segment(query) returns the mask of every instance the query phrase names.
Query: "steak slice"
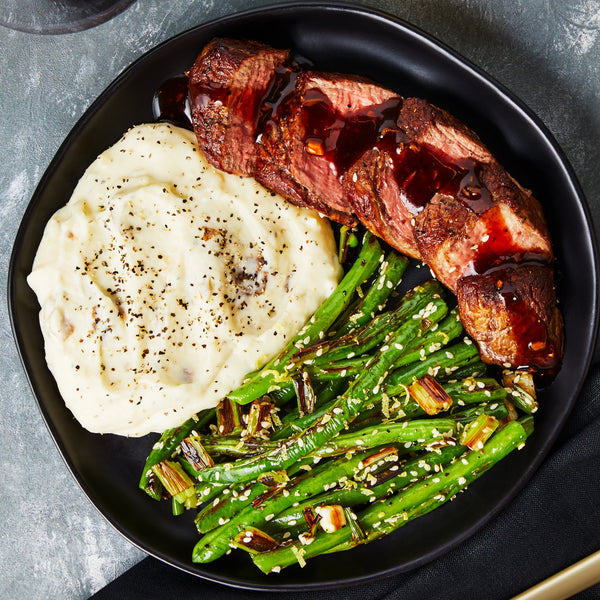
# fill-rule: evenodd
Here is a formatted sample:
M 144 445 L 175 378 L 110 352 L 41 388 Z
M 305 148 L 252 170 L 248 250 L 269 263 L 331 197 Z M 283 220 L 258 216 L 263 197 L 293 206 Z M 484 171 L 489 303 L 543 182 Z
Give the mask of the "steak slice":
M 372 145 L 379 135 L 379 128 L 388 119 L 387 110 L 397 114 L 399 99 L 394 93 L 360 77 L 305 71 L 294 75 L 280 100 L 273 105 L 271 114 L 264 122 L 262 135 L 258 144 L 255 176 L 261 183 L 300 205 L 313 207 L 337 222 L 352 225 L 356 223 L 356 218 L 346 196 L 341 179 L 348 167 L 366 146 Z
M 505 262 L 519 262 L 532 259 L 549 263 L 554 259 L 548 230 L 539 204 L 530 192 L 518 186 L 496 162 L 476 169 L 475 181 L 470 177 L 467 186 L 462 182 L 459 191 L 453 195 L 447 194 L 444 189 L 434 197 L 416 217 L 414 234 L 419 251 L 438 279 L 455 292 L 458 280 L 464 276 L 483 273 Z
M 561 360 L 563 348 L 563 329 L 562 318 L 556 304 L 556 298 L 553 281 L 553 268 L 549 265 L 524 263 L 519 265 L 508 265 L 481 275 L 467 276 L 458 281 L 456 290 L 459 310 L 465 329 L 478 345 L 482 358 L 486 363 L 501 365 L 507 368 L 527 367 L 543 371 L 557 368 Z
M 348 200 L 359 219 L 369 230 L 399 251 L 419 260 L 421 256 L 414 237 L 413 216 L 406 203 L 404 194 L 397 181 L 390 158 L 390 152 L 385 148 L 375 147 L 366 151 L 348 170 L 343 178 L 343 185 Z
M 190 102 L 193 126 L 201 149 L 211 164 L 224 171 L 246 176 L 252 175 L 254 167 L 255 146 L 260 110 L 275 77 L 276 70 L 289 62 L 290 54 L 288 50 L 278 50 L 254 41 L 245 41 L 217 38 L 206 46 L 188 73 Z
M 422 99 L 416 98 L 407 98 L 404 102 L 399 120 L 399 124 L 406 134 L 408 139 L 420 145 L 424 144 L 432 147 L 454 160 L 474 160 L 481 163 L 489 163 L 494 161 L 492 155 L 471 129 L 452 115 Z

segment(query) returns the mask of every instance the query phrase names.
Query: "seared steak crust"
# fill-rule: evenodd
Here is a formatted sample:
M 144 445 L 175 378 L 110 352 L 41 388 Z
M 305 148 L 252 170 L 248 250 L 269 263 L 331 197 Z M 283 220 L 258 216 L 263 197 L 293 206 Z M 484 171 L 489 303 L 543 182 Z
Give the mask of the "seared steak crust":
M 507 173 L 472 130 L 449 113 L 420 98 L 404 98 L 361 77 L 301 69 L 291 64 L 289 53 L 253 42 L 215 40 L 204 49 L 188 75 L 194 129 L 202 149 L 215 166 L 229 172 L 254 176 L 259 182 L 298 205 L 311 207 L 339 223 L 355 225 L 358 221 L 399 251 L 426 262 L 436 277 L 457 295 L 461 317 L 469 333 L 478 344 L 484 360 L 492 364 L 544 370 L 558 367 L 562 356 L 562 320 L 556 305 L 552 266 L 554 259 L 548 230 L 539 202 Z
M 552 266 L 547 265 L 524 263 L 507 266 L 481 275 L 463 277 L 458 282 L 456 291 L 459 309 L 465 329 L 477 343 L 482 357 L 486 362 L 503 366 L 525 365 L 542 370 L 553 368 L 563 352 L 563 328 L 562 317 L 556 305 Z
M 421 255 L 414 236 L 413 215 L 403 201 L 401 189 L 394 176 L 388 151 L 384 149 L 370 148 L 347 170 L 343 177 L 344 191 L 359 220 L 373 233 L 384 240 L 397 250 L 413 258 L 420 259 Z
M 252 175 L 259 114 L 266 95 L 273 81 L 277 68 L 289 62 L 290 54 L 288 50 L 277 50 L 256 42 L 221 39 L 214 40 L 206 46 L 188 73 L 192 121 L 199 144 L 210 163 L 221 170 L 242 175 Z
M 455 160 L 471 159 L 484 163 L 493 162 L 493 157 L 474 132 L 452 115 L 422 99 L 416 98 L 407 98 L 404 102 L 400 118 L 400 125 L 410 139 L 417 143 L 430 145 Z

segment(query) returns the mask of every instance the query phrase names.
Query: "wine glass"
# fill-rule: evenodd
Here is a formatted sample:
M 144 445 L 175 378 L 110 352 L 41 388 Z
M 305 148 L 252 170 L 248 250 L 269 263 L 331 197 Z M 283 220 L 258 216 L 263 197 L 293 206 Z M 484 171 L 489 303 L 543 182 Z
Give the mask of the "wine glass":
M 134 2 L 134 0 L 0 0 L 0 25 L 28 33 L 51 34 L 69 33 L 83 30 L 95 26 L 112 18 Z

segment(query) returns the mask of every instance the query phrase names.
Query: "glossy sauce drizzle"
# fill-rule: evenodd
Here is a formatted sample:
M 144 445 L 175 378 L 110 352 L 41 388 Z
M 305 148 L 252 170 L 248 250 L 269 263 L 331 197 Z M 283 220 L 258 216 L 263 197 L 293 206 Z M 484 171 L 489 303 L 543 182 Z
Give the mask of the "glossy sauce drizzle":
M 153 98 L 152 105 L 153 114 L 156 121 L 165 121 L 187 129 L 192 129 L 192 125 L 188 92 L 188 78 L 184 75 L 168 79 L 162 83 L 155 93 Z
M 486 233 L 483 239 L 478 242 L 476 254 L 464 275 L 481 275 L 487 273 L 499 264 L 524 261 L 533 262 L 537 264 L 542 264 L 547 261 L 543 255 L 538 255 L 533 252 L 526 252 L 517 244 L 505 225 L 501 216 L 492 214 L 489 218 L 483 217 L 486 221 Z
M 390 158 L 396 180 L 408 209 L 414 214 L 420 212 L 437 193 L 457 198 L 477 214 L 482 214 L 493 205 L 490 194 L 480 181 L 479 174 L 481 166 L 474 160 L 454 161 L 442 152 L 425 145 L 420 145 L 414 142 L 397 146 L 389 138 L 381 141 L 378 145 Z
M 511 328 L 515 334 L 514 338 L 519 346 L 518 353 L 523 359 L 524 365 L 534 365 L 539 369 L 545 370 L 545 375 L 551 377 L 558 362 L 557 358 L 559 354 L 558 350 L 548 334 L 547 324 L 542 321 L 528 303 L 523 300 L 521 290 L 511 281 L 506 277 L 511 267 L 504 267 L 493 273 L 498 275 L 497 286 L 498 291 L 510 315 L 511 321 Z M 512 267 L 517 267 L 514 263 Z
M 325 95 L 319 89 L 308 89 L 303 98 L 301 115 L 304 134 L 303 140 L 306 151 L 310 154 L 326 158 L 332 165 L 337 175 L 341 177 L 360 155 L 375 144 L 390 130 L 400 134 L 396 124 L 402 104 L 401 98 L 393 98 L 382 104 L 368 107 L 348 115 L 343 115 L 333 107 Z
M 318 89 L 309 89 L 302 99 L 301 117 L 304 134 L 303 141 L 306 151 L 310 154 L 327 158 L 339 177 L 366 151 L 372 149 L 385 153 L 407 208 L 413 215 L 421 211 L 436 193 L 440 193 L 459 198 L 475 213 L 480 214 L 492 206 L 492 197 L 480 181 L 481 164 L 473 160 L 455 161 L 441 151 L 409 141 L 398 125 L 402 101 L 400 97 L 393 98 L 379 105 L 371 106 L 350 114 L 343 114 L 334 108 L 328 98 Z

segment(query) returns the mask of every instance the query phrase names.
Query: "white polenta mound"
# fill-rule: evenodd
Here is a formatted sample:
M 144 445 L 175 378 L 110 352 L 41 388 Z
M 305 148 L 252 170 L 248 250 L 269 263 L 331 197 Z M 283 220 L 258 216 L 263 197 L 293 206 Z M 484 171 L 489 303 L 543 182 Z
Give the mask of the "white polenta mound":
M 139 436 L 177 426 L 198 411 L 212 406 L 280 350 L 331 293 L 342 275 L 329 222 L 310 209 L 298 208 L 265 190 L 252 179 L 221 173 L 209 165 L 198 150 L 193 133 L 167 124 L 146 124 L 135 127 L 91 164 L 78 184 L 70 201 L 49 220 L 28 281 L 41 304 L 40 321 L 45 343 L 46 359 L 68 408 L 85 428 L 93 432 Z

